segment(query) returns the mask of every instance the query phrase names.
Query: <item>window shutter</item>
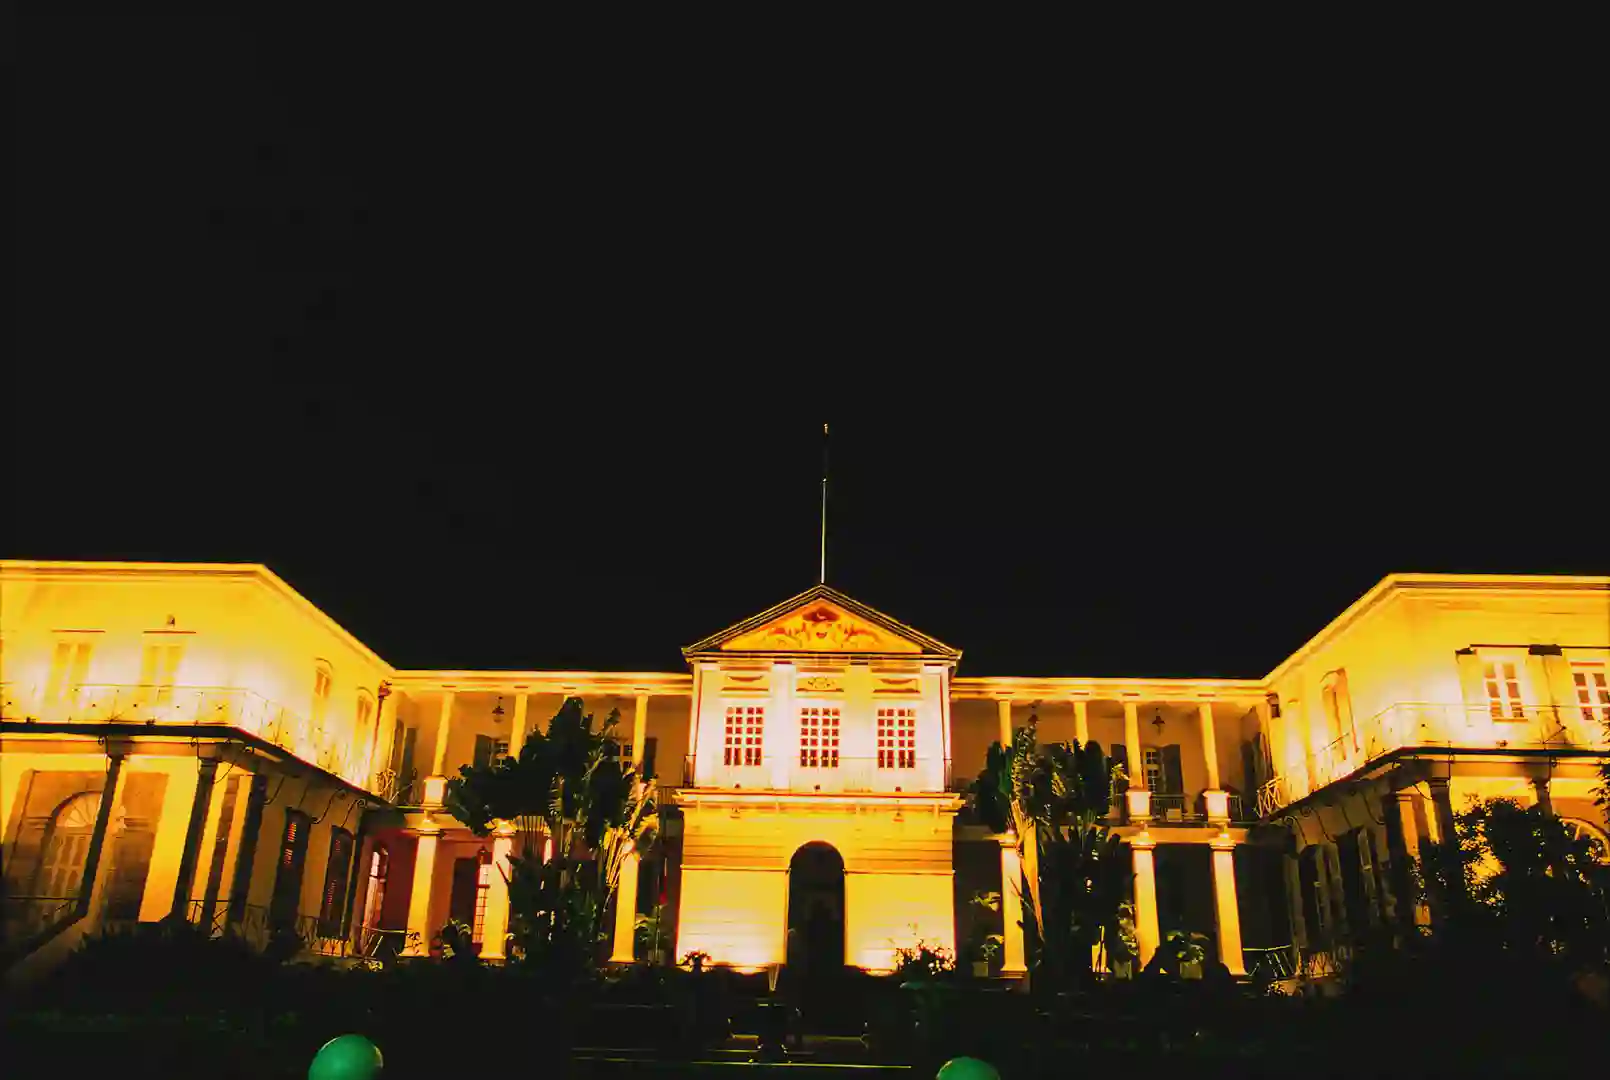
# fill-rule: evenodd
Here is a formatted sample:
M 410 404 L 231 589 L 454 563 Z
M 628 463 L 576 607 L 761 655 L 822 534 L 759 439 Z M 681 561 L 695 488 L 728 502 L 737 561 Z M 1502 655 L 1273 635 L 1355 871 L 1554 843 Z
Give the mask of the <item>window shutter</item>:
M 485 767 L 490 764 L 494 739 L 489 736 L 478 734 L 475 738 L 473 765 L 477 769 Z
M 405 731 L 401 764 L 399 772 L 402 777 L 411 777 L 414 772 L 414 760 L 418 731 L 418 727 L 409 727 Z
M 1111 748 L 1110 759 L 1112 764 L 1123 768 L 1131 787 L 1139 787 L 1143 782 L 1143 778 L 1137 779 L 1133 774 L 1128 761 L 1127 746 L 1121 742 L 1117 742 Z
M 454 863 L 450 897 L 449 918 L 472 926 L 474 921 L 479 873 L 479 860 L 474 857 L 456 859 Z
M 1480 660 L 1473 648 L 1458 650 L 1455 655 L 1464 702 L 1467 707 L 1466 717 L 1460 718 L 1464 724 L 1485 716 L 1488 700 L 1483 684 Z
M 643 769 L 642 774 L 644 779 L 652 779 L 657 775 L 655 771 L 655 757 L 657 742 L 656 737 L 646 737 L 643 755 Z
M 1163 783 L 1164 793 L 1177 795 L 1184 793 L 1181 760 L 1181 748 L 1177 743 L 1160 747 L 1160 755 L 1163 772 Z

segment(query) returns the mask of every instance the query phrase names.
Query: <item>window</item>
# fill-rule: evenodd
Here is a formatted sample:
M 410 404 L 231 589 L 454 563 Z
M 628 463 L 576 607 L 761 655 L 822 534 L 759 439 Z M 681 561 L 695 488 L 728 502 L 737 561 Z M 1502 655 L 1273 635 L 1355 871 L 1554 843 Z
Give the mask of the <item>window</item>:
M 472 940 L 479 946 L 483 940 L 483 930 L 493 869 L 488 854 L 483 851 L 480 855 L 480 862 L 478 872 L 472 929 Z
M 300 905 L 300 897 L 310 824 L 308 815 L 300 811 L 287 809 L 286 822 L 277 863 L 269 915 L 270 924 L 273 929 L 294 928 Z
M 1605 664 L 1591 663 L 1572 664 L 1572 677 L 1575 691 L 1584 721 L 1610 724 L 1610 684 L 1607 680 Z
M 1155 793 L 1160 792 L 1163 788 L 1163 769 L 1161 751 L 1157 748 L 1147 748 L 1143 750 L 1144 774 L 1147 791 Z
M 165 706 L 171 704 L 176 676 L 183 650 L 183 642 L 171 634 L 147 634 L 142 656 L 139 686 L 152 706 Z
M 877 767 L 881 769 L 915 769 L 915 709 L 907 707 L 877 709 Z
M 840 708 L 828 706 L 806 706 L 800 710 L 800 766 L 810 768 L 838 768 L 839 761 Z
M 330 938 L 339 937 L 341 932 L 340 924 L 344 910 L 345 898 L 353 849 L 353 835 L 344 829 L 333 827 L 319 916 L 319 936 Z
M 730 706 L 726 707 L 724 735 L 724 765 L 731 767 L 759 766 L 762 761 L 764 706 L 754 705 L 750 706 Z
M 1493 720 L 1525 720 L 1516 662 L 1512 660 L 1490 660 L 1483 663 L 1483 679 L 1490 712 Z
M 53 703 L 62 703 L 74 700 L 87 679 L 87 674 L 93 648 L 93 640 L 85 636 L 76 635 L 58 641 L 54 651 L 46 694 L 47 700 Z
M 1353 723 L 1346 671 L 1339 669 L 1326 674 L 1322 686 L 1322 701 L 1332 740 L 1346 739 L 1353 750 L 1361 749 Z
M 366 691 L 360 691 L 356 703 L 354 732 L 359 746 L 367 746 L 370 742 L 369 728 L 374 715 L 374 698 Z
M 313 693 L 311 720 L 315 730 L 321 730 L 331 692 L 332 675 L 329 666 L 320 660 L 316 666 Z
M 53 899 L 76 898 L 79 893 L 90 841 L 101 802 L 100 795 L 93 793 L 85 793 L 71 797 L 55 811 L 46 833 L 45 849 L 34 891 L 36 896 Z
M 372 855 L 365 900 L 363 921 L 365 929 L 377 928 L 381 925 L 386 883 L 389 866 L 389 852 L 383 847 L 377 846 Z
M 476 735 L 473 760 L 472 764 L 475 768 L 496 767 L 508 756 L 508 741 L 485 735 Z

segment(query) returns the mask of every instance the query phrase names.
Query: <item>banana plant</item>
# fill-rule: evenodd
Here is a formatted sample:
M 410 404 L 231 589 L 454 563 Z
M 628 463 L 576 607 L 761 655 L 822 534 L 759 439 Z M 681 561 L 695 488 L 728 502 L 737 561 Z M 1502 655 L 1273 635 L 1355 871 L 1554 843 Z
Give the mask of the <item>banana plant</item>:
M 466 766 L 446 786 L 445 807 L 477 835 L 486 836 L 502 821 L 516 826 L 517 852 L 510 859 L 511 928 L 519 950 L 528 955 L 560 950 L 579 959 L 592 957 L 605 924 L 603 914 L 616 890 L 625 857 L 651 845 L 657 833 L 655 786 L 620 756 L 614 733 L 620 715 L 614 710 L 597 726 L 579 698 L 567 698 L 545 729 L 530 733 L 518 754 L 494 765 Z
M 1023 896 L 1026 922 L 1032 921 L 1038 945 L 1031 953 L 1036 973 L 1054 986 L 1090 974 L 1093 949 L 1101 941 L 1120 936 L 1120 909 L 1126 898 L 1129 875 L 1118 838 L 1102 825 L 1112 798 L 1112 768 L 1098 743 L 1039 743 L 1034 722 L 1014 733 L 1010 748 L 994 743 L 987 752 L 986 764 L 971 788 L 977 813 L 994 831 L 1012 834 L 1020 857 L 1022 881 L 1002 884 Z

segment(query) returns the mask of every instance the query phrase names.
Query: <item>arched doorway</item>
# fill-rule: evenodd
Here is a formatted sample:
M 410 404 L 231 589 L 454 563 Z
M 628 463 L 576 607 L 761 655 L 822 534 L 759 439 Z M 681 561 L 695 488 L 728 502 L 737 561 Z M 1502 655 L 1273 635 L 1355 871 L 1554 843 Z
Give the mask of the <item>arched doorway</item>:
M 806 975 L 841 973 L 845 963 L 844 882 L 844 863 L 839 853 L 828 843 L 810 842 L 796 850 L 789 867 L 787 922 L 787 964 Z

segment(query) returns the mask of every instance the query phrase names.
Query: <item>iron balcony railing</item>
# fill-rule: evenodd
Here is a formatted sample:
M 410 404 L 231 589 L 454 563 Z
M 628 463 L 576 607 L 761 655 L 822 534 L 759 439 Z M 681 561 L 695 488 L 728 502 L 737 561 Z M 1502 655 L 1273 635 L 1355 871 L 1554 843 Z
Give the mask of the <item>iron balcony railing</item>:
M 1577 706 L 1519 706 L 1405 702 L 1393 704 L 1303 757 L 1300 763 L 1286 769 L 1264 783 L 1257 792 L 1257 811 L 1264 817 L 1363 768 L 1387 754 L 1409 747 L 1425 747 L 1454 752 L 1464 749 L 1481 750 L 1546 751 L 1572 748 L 1610 750 L 1610 742 L 1594 711 Z
M 813 751 L 806 754 L 759 758 L 739 756 L 736 764 L 724 754 L 709 758 L 689 756 L 684 759 L 683 778 L 684 787 L 763 791 L 781 791 L 815 793 L 928 793 L 952 791 L 951 761 L 947 758 L 918 757 L 893 751 L 877 756 L 853 757 Z
M 76 907 L 79 901 L 77 896 L 58 897 L 44 896 L 12 895 L 0 898 L 0 944 L 14 943 L 24 940 L 49 928 L 68 916 Z
M 0 719 L 65 723 L 120 723 L 149 725 L 213 725 L 238 729 L 259 737 L 359 787 L 368 787 L 371 779 L 367 774 L 368 745 L 354 747 L 351 727 L 338 723 L 329 724 L 288 708 L 249 689 L 240 687 L 207 687 L 122 684 L 84 684 L 70 687 L 52 697 L 41 691 L 24 693 L 13 683 L 0 688 Z
M 357 953 L 349 938 L 323 923 L 318 916 L 299 914 L 291 918 L 276 921 L 269 908 L 256 905 L 244 906 L 233 919 L 226 901 L 216 901 L 207 927 L 210 936 L 234 936 L 258 951 L 266 949 L 278 932 L 293 934 L 302 950 L 324 956 L 348 956 Z M 200 927 L 205 917 L 205 901 L 193 899 L 189 906 L 189 921 Z

